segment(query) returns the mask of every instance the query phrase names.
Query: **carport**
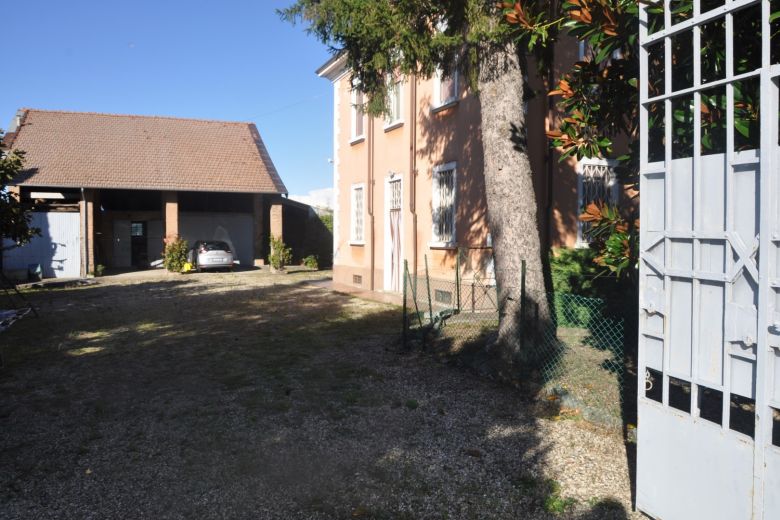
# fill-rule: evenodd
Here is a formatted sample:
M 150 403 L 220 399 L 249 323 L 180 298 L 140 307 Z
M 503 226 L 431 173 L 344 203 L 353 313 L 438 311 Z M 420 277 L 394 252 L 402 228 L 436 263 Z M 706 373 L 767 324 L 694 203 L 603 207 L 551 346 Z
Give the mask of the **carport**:
M 3 253 L 3 271 L 25 272 L 30 264 L 40 264 L 45 277 L 85 276 L 98 264 L 119 268 L 144 268 L 161 257 L 165 242 L 181 237 L 191 243 L 197 240 L 223 240 L 232 245 L 241 265 L 259 265 L 265 262 L 270 234 L 283 238 L 283 219 L 287 191 L 253 123 L 211 121 L 151 116 L 122 115 L 20 109 L 6 134 L 6 145 L 26 152 L 25 169 L 11 188 L 13 194 L 34 207 L 33 222 L 43 233 L 29 244 Z

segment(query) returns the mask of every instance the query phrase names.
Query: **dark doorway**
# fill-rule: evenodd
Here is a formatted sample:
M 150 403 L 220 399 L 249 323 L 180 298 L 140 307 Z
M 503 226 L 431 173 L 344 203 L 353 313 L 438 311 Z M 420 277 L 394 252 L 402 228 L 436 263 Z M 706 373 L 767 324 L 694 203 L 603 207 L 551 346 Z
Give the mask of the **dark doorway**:
M 131 222 L 131 262 L 134 267 L 144 268 L 149 267 L 147 243 L 147 222 Z

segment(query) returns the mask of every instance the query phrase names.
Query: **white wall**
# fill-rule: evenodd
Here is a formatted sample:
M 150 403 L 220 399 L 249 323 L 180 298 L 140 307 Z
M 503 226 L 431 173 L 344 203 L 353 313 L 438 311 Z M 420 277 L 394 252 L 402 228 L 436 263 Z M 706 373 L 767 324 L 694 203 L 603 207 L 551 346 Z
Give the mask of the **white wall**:
M 241 265 L 253 266 L 253 215 L 249 213 L 236 213 L 180 212 L 179 217 L 179 234 L 192 246 L 196 240 L 220 240 L 228 243 Z

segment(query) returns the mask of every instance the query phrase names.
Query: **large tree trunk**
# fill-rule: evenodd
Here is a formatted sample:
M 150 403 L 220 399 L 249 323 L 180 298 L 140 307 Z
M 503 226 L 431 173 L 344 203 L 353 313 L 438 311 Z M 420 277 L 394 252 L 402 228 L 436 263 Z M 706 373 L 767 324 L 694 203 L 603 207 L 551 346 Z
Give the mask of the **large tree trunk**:
M 500 321 L 497 343 L 502 360 L 513 368 L 524 370 L 534 358 L 533 354 L 549 324 L 550 313 L 546 294 L 536 196 L 533 175 L 527 151 L 523 94 L 524 80 L 521 63 L 514 44 L 484 52 L 481 61 L 478 82 L 481 107 L 481 127 L 484 156 L 484 173 L 489 226 L 493 244 Z M 523 259 L 526 263 L 525 301 L 521 302 L 521 268 Z

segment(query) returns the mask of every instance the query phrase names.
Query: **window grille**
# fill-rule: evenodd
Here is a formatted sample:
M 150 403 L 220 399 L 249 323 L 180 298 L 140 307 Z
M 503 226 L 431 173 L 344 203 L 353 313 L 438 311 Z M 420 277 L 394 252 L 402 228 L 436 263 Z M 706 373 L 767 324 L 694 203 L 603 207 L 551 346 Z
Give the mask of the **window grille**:
M 438 243 L 445 244 L 451 244 L 455 242 L 456 181 L 454 163 L 436 169 L 434 172 L 433 187 L 433 240 Z
M 611 161 L 599 160 L 587 160 L 579 163 L 578 174 L 578 210 L 580 214 L 592 203 L 600 203 L 615 206 L 618 202 L 618 185 L 615 178 L 614 165 Z M 587 234 L 590 228 L 590 223 L 584 222 L 578 222 L 578 245 L 588 245 Z
M 396 210 L 401 209 L 402 198 L 401 187 L 401 183 L 400 179 L 390 182 L 390 210 Z
M 352 192 L 353 197 L 352 218 L 352 242 L 362 242 L 364 239 L 364 186 L 354 186 Z

